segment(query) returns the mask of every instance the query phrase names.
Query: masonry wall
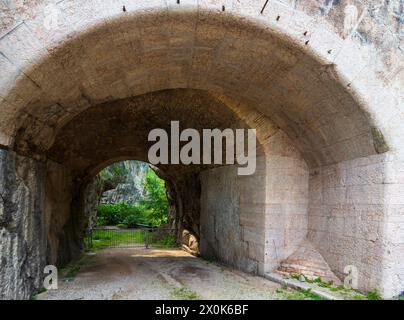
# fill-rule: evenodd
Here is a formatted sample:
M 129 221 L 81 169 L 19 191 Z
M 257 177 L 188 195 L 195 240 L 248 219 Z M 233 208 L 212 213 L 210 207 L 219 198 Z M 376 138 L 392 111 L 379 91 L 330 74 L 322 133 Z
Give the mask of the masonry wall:
M 266 162 L 267 177 L 266 192 L 265 221 L 265 272 L 270 272 L 279 266 L 280 262 L 285 259 L 295 251 L 306 237 L 308 228 L 308 179 L 309 173 L 306 163 L 301 159 L 289 156 L 269 155 Z
M 389 154 L 384 154 L 342 162 L 338 164 L 314 169 L 310 173 L 309 233 L 308 237 L 320 252 L 335 273 L 343 279 L 344 275 L 344 267 L 348 265 L 355 265 L 359 272 L 359 288 L 366 291 L 378 288 L 386 298 L 397 295 L 404 289 L 404 282 L 403 271 L 399 261 L 403 261 L 403 229 L 404 217 L 402 209 L 404 200 L 400 196 L 394 197 L 399 194 L 398 189 L 402 187 L 403 180 L 396 176 L 397 170 L 397 164 Z M 389 176 L 387 167 L 394 167 L 394 180 Z
M 383 279 L 386 284 L 383 289 L 387 296 L 395 296 L 399 295 L 404 298 L 404 213 L 404 198 L 402 195 L 404 188 L 404 161 L 394 155 L 388 155 L 386 164 L 385 185 L 386 204 L 385 211 L 384 240 L 388 247 L 384 255 L 384 261 L 386 265 L 384 270 Z
M 254 272 L 261 274 L 272 271 L 278 267 L 279 263 L 295 251 L 307 236 L 308 226 L 308 196 L 309 188 L 308 184 L 309 172 L 306 164 L 284 133 L 280 131 L 267 139 L 263 147 L 267 155 L 257 156 L 257 168 L 255 174 L 250 176 L 238 176 L 236 166 L 227 166 L 201 172 L 201 255 L 212 256 L 228 264 L 249 272 Z
M 254 175 L 248 176 L 238 176 L 237 171 L 237 166 L 225 166 L 204 171 L 200 175 L 201 182 L 200 249 L 202 256 L 215 258 L 227 264 L 248 272 L 258 273 L 263 268 L 264 258 L 264 217 L 263 212 L 265 197 L 265 163 L 262 157 L 257 160 L 257 169 Z

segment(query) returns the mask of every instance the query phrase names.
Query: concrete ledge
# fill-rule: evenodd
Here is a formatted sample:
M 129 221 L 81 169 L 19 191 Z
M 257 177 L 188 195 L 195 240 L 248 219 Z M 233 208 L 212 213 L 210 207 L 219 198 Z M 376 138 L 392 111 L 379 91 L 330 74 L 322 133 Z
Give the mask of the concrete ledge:
M 273 273 L 266 273 L 265 272 L 264 277 L 272 281 L 276 282 L 280 284 L 285 285 L 294 289 L 298 289 L 304 290 L 311 289 L 311 292 L 318 295 L 324 299 L 329 300 L 345 300 L 341 297 L 333 295 L 326 291 L 321 289 L 314 285 L 306 282 L 302 282 L 295 279 L 286 279 L 281 276 L 281 275 Z

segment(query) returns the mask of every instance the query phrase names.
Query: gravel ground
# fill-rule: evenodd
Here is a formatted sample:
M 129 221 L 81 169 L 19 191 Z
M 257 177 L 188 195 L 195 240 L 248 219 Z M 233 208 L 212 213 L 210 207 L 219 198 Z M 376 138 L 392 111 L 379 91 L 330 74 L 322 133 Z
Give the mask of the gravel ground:
M 48 291 L 38 295 L 37 299 L 48 300 L 74 300 L 78 299 L 95 300 L 180 299 L 282 299 L 279 293 L 279 285 L 266 279 L 248 274 L 197 258 L 181 250 L 174 249 L 164 250 L 137 248 L 115 248 L 100 250 L 94 255 L 85 256 L 81 262 L 81 267 L 73 279 L 69 281 L 59 279 L 58 289 Z

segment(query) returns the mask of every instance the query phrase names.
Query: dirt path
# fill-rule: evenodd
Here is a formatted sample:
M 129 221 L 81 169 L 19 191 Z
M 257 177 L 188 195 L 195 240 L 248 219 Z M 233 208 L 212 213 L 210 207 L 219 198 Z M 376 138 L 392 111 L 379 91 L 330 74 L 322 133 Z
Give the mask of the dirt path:
M 108 300 L 112 299 L 282 299 L 278 292 L 279 285 L 265 279 L 227 268 L 217 264 L 196 258 L 181 250 L 163 250 L 136 248 L 130 249 L 115 249 L 99 250 L 95 256 L 86 256 L 84 265 L 76 275 L 74 279 L 70 281 L 59 280 L 59 289 L 46 292 L 38 295 L 36 299 L 104 299 Z

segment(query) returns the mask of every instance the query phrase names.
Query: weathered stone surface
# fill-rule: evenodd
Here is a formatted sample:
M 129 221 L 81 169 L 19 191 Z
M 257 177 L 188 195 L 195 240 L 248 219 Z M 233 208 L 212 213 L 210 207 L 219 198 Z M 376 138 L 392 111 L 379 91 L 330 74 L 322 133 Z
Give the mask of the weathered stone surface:
M 92 229 L 97 226 L 97 209 L 101 199 L 104 185 L 98 174 L 87 185 L 84 190 L 83 199 L 84 203 L 83 206 L 84 214 L 88 220 L 87 230 Z
M 175 171 L 173 176 L 165 175 L 167 174 L 157 170 L 156 172 L 161 178 L 166 180 L 166 184 L 169 207 L 169 225 L 173 230 L 176 235 L 179 242 L 186 247 L 187 250 L 194 254 L 199 255 L 200 251 L 199 245 L 200 239 L 200 206 L 201 188 L 199 172 L 192 172 L 176 176 Z
M 0 267 L 0 299 L 28 299 L 34 290 L 42 286 L 41 281 L 46 260 L 46 243 L 45 226 L 43 218 L 45 188 L 46 164 L 16 155 L 13 151 L 0 150 Z
M 393 191 L 387 191 L 388 182 L 386 167 L 390 165 L 390 158 L 384 154 L 375 156 L 347 161 L 336 165 L 318 168 L 312 171 L 310 177 L 310 194 L 314 194 L 309 203 L 309 212 L 308 237 L 325 259 L 337 276 L 344 277 L 344 267 L 352 264 L 358 269 L 360 290 L 367 290 L 379 283 L 378 287 L 384 295 L 388 295 L 389 290 L 400 291 L 404 282 L 399 280 L 402 276 L 402 272 L 396 263 L 389 262 L 387 265 L 379 262 L 394 256 L 402 257 L 402 253 L 398 253 L 396 248 L 400 240 L 391 238 L 391 233 L 386 230 L 388 216 L 386 203 L 386 194 L 393 195 Z M 382 280 L 387 269 L 392 270 L 397 280 L 393 282 Z M 401 226 L 397 224 L 397 231 L 401 230 Z
M 70 3 L 69 10 L 61 9 L 64 23 L 69 22 L 77 28 L 66 41 L 51 50 L 49 56 L 41 46 L 42 38 L 34 40 L 36 32 L 43 35 L 43 30 L 30 31 L 24 25 L 1 40 L 0 48 L 6 57 L 5 66 L 18 66 L 31 78 L 36 80 L 37 88 L 17 108 L 16 97 L 7 93 L 14 87 L 18 87 L 20 94 L 28 91 L 26 78 L 5 81 L 3 97 L 13 106 L 4 105 L 11 119 L 1 127 L 0 131 L 30 140 L 30 147 L 40 151 L 49 148 L 57 131 L 52 128 L 60 128 L 70 119 L 92 105 L 165 89 L 184 88 L 202 89 L 224 94 L 239 101 L 244 101 L 271 118 L 291 138 L 297 140 L 296 147 L 300 149 L 309 165 L 315 166 L 377 153 L 371 132 L 373 120 L 367 116 L 368 107 L 359 104 L 346 86 L 345 79 L 338 79 L 337 74 L 349 73 L 352 77 L 369 68 L 360 68 L 353 73 L 351 65 L 358 66 L 364 57 L 350 47 L 352 39 L 345 39 L 344 45 L 337 49 L 330 47 L 314 57 L 310 50 L 322 50 L 327 48 L 316 48 L 315 35 L 323 33 L 324 25 L 315 30 L 310 17 L 281 5 L 276 5 L 262 14 L 257 10 L 255 14 L 258 22 L 242 19 L 237 15 L 250 14 L 255 5 L 250 1 L 221 13 L 202 10 L 197 11 L 182 9 L 181 5 L 174 10 L 166 10 L 165 4 L 158 10 L 150 11 L 148 16 L 142 15 L 140 3 L 130 13 L 117 15 L 117 9 L 113 4 L 110 12 L 105 11 L 85 12 L 93 7 L 89 4 L 84 8 L 75 2 Z M 328 49 L 336 51 L 330 64 L 340 57 L 349 57 L 349 68 L 345 64 L 347 59 L 343 59 L 336 66 L 337 72 L 323 63 L 329 59 Z M 22 114 L 28 113 L 39 121 L 27 120 L 17 128 L 10 128 Z M 280 16 L 286 11 L 290 18 L 287 24 L 271 18 L 278 11 Z M 99 22 L 98 28 L 86 34 L 85 27 Z M 378 141 L 384 135 L 386 130 L 379 130 Z M 28 67 L 34 62 L 38 62 L 33 71 Z M 294 26 L 292 17 L 299 19 L 299 24 Z M 328 32 L 329 36 L 338 39 L 338 35 Z M 39 62 L 38 56 L 47 57 Z M 302 36 L 306 31 L 310 32 L 307 37 Z M 289 36 L 296 39 L 293 45 Z M 376 111 L 369 107 L 371 115 Z M 113 15 L 106 19 L 105 14 Z M 201 9 L 206 6 L 200 2 Z
M 201 241 L 200 245 L 201 255 L 208 258 L 214 258 L 237 268 L 251 272 L 258 273 L 258 261 L 249 258 L 249 242 L 260 242 L 255 239 L 257 230 L 253 230 L 252 237 L 248 237 L 248 231 L 245 229 L 240 221 L 240 183 L 237 176 L 237 166 L 225 166 L 225 167 L 213 169 L 205 171 L 201 174 L 201 187 L 202 191 L 201 200 Z M 220 194 L 220 200 L 216 197 Z M 255 186 L 259 189 L 259 185 Z
M 46 255 L 47 263 L 60 266 L 60 259 L 59 257 L 65 254 L 64 249 L 61 245 L 60 240 L 64 235 L 65 230 L 64 229 L 67 222 L 69 220 L 72 208 L 72 201 L 74 196 L 75 184 L 71 171 L 59 164 L 49 161 L 47 163 L 46 177 L 45 200 L 43 213 L 45 224 L 45 230 L 47 237 L 47 241 L 46 245 L 47 253 Z
M 93 106 L 74 118 L 61 129 L 56 137 L 52 146 L 46 153 L 49 158 L 70 168 L 77 174 L 84 178 L 91 177 L 110 164 L 117 161 L 131 159 L 148 161 L 148 151 L 153 142 L 148 141 L 148 135 L 151 130 L 157 128 L 163 129 L 170 134 L 170 121 L 179 121 L 180 129 L 194 128 L 200 132 L 205 128 L 241 128 L 246 127 L 245 123 L 222 102 L 207 92 L 200 90 L 179 89 L 175 90 L 165 90 L 104 104 Z M 194 166 L 174 165 L 159 165 L 160 169 L 168 175 L 173 175 L 180 172 L 193 171 L 209 167 L 209 165 Z M 18 143 L 22 143 L 27 138 L 22 135 Z M 86 132 L 86 134 L 77 136 L 77 132 Z

